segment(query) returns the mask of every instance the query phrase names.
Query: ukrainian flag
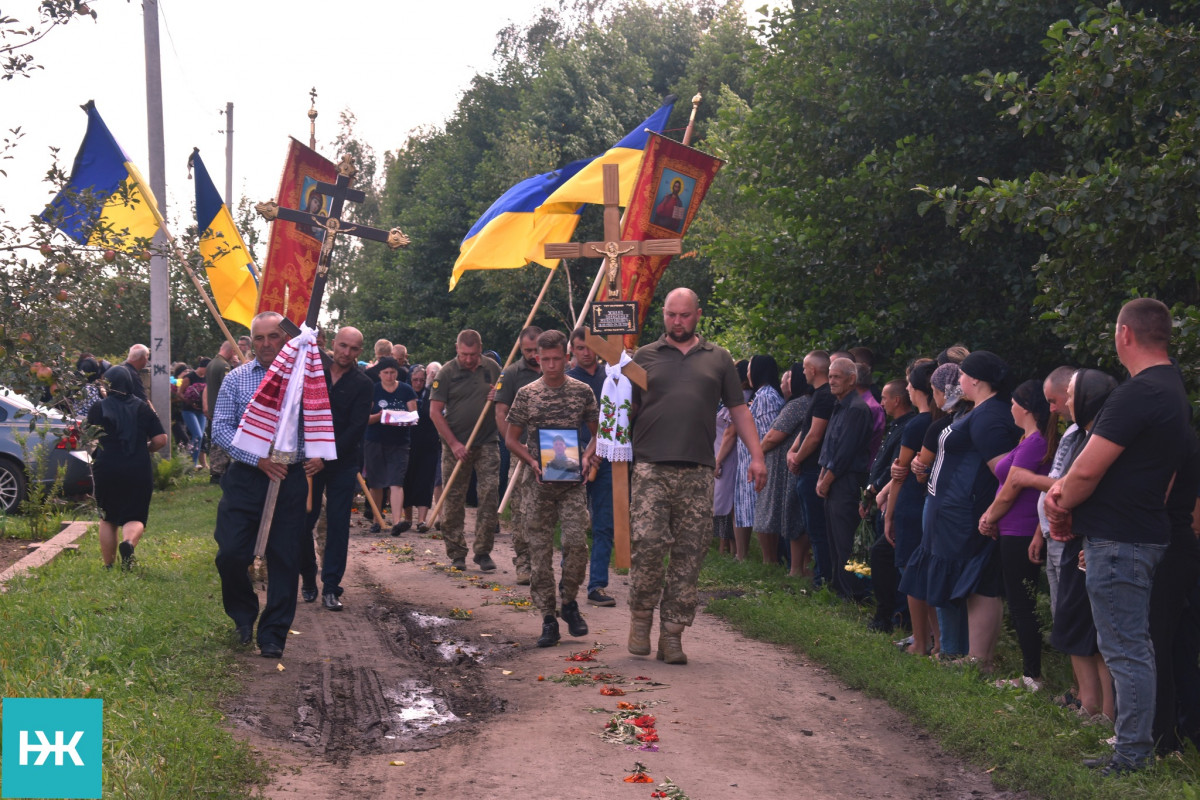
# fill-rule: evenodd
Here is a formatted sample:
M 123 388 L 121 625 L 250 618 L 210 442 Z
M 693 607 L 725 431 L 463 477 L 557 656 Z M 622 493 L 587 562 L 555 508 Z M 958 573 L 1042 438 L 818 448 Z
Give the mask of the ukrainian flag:
M 664 104 L 603 155 L 594 159 L 573 178 L 554 191 L 538 211 L 538 215 L 549 213 L 562 213 L 573 210 L 575 205 L 582 203 L 603 204 L 603 167 L 606 163 L 619 165 L 620 189 L 620 206 L 627 206 L 637 178 L 639 164 L 648 139 L 647 128 L 661 134 L 672 111 L 677 96 L 670 95 L 665 99 Z
M 256 312 L 259 290 L 256 270 L 248 249 L 244 243 L 228 209 L 223 202 L 204 165 L 196 148 L 189 159 L 189 165 L 195 169 L 196 213 L 200 253 L 204 260 L 211 291 L 222 317 L 249 327 Z
M 552 269 L 558 265 L 559 259 L 546 259 L 543 252 L 544 243 L 569 241 L 579 220 L 580 205 L 574 203 L 563 213 L 535 215 L 535 211 L 550 194 L 588 165 L 592 159 L 582 159 L 557 170 L 525 179 L 509 189 L 479 218 L 468 232 L 460 247 L 460 255 L 453 268 L 449 287 L 453 291 L 465 270 L 520 268 L 534 261 Z
M 76 242 L 96 246 L 105 246 L 131 253 L 141 251 L 137 239 L 151 239 L 163 223 L 155 198 L 139 172 L 115 140 L 100 116 L 93 101 L 83 107 L 89 118 L 83 142 L 76 156 L 69 182 L 42 213 L 40 218 L 56 227 Z

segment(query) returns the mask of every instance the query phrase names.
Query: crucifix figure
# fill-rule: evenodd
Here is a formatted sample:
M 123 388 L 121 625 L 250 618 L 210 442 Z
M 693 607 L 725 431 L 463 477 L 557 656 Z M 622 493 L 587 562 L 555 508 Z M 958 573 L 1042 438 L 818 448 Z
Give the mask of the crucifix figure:
M 545 245 L 545 257 L 553 258 L 604 257 L 606 262 L 609 295 L 614 298 L 618 293 L 618 281 L 621 256 L 658 255 L 676 255 L 682 251 L 679 240 L 654 239 L 639 241 L 620 241 L 619 183 L 618 165 L 606 163 L 603 167 L 604 241 L 581 243 L 550 243 Z
M 681 252 L 680 240 L 619 241 L 620 222 L 619 205 L 619 175 L 617 165 L 607 164 L 603 166 L 604 228 L 605 241 L 582 243 L 554 243 L 545 245 L 545 255 L 549 258 L 605 257 L 610 296 L 615 296 L 618 291 L 621 256 L 677 254 Z M 612 485 L 614 520 L 614 550 L 616 567 L 623 568 L 630 567 L 629 461 L 612 461 Z M 605 338 L 596 336 L 588 329 L 586 343 L 610 365 L 620 364 L 623 336 L 615 335 Z M 622 374 L 642 389 L 646 389 L 646 372 L 638 365 L 631 362 L 624 366 Z
M 341 219 L 345 201 L 360 203 L 366 199 L 362 191 L 349 188 L 357 172 L 351 155 L 345 154 L 337 165 L 338 177 L 335 184 L 317 182 L 315 190 L 332 199 L 330 214 L 324 215 L 283 207 L 274 202 L 258 203 L 255 210 L 267 221 L 282 220 L 324 230 L 324 235 L 311 297 L 305 323 L 315 328 L 323 296 L 333 244 L 339 234 L 348 234 L 369 240 L 382 242 L 394 250 L 408 245 L 411 241 L 398 227 L 386 231 L 362 225 L 351 225 Z M 289 335 L 296 335 L 297 331 L 289 330 Z
M 317 182 L 316 190 L 333 199 L 330 214 L 324 215 L 282 207 L 274 202 L 260 203 L 255 207 L 259 214 L 268 221 L 280 220 L 322 229 L 324 234 L 311 296 L 304 324 L 310 338 L 315 331 L 327 281 L 331 252 L 338 234 L 349 234 L 362 238 L 385 243 L 393 250 L 409 244 L 409 239 L 398 227 L 386 231 L 362 225 L 346 224 L 341 218 L 345 202 L 364 202 L 365 194 L 349 187 L 357 171 L 350 154 L 345 154 L 338 165 L 338 177 L 335 184 Z M 268 488 L 255 547 L 255 557 L 261 557 L 265 551 L 279 491 L 279 480 L 272 480 Z M 290 347 L 304 332 L 284 316 L 280 325 L 293 341 L 280 352 L 273 367 L 280 366 L 280 359 L 291 359 L 301 363 L 316 346 L 302 338 L 298 349 Z M 289 405 L 285 398 L 283 407 L 278 409 L 278 421 L 274 433 L 287 429 L 293 433 L 299 428 L 296 419 L 301 411 L 299 401 Z M 297 453 L 273 440 L 269 457 L 278 463 L 292 463 Z M 306 369 L 290 370 L 297 380 L 305 379 Z M 318 356 L 314 362 L 319 371 L 320 363 Z

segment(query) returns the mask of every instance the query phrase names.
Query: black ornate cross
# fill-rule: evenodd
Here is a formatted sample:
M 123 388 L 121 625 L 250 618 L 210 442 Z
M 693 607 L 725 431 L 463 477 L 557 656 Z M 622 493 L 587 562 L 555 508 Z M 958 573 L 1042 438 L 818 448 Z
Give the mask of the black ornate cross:
M 345 202 L 362 203 L 366 194 L 350 187 L 357 170 L 350 155 L 345 153 L 338 165 L 336 183 L 316 182 L 316 191 L 333 199 L 329 215 L 324 215 L 283 207 L 274 202 L 256 204 L 256 211 L 269 222 L 278 219 L 323 230 L 324 234 L 310 301 L 305 321 L 308 326 L 315 329 L 326 284 L 330 257 L 336 237 L 341 234 L 350 234 L 361 238 L 384 243 L 393 250 L 409 245 L 410 240 L 398 227 L 386 231 L 363 225 L 346 224 L 341 218 Z M 290 336 L 298 335 L 299 330 L 285 319 L 284 328 Z

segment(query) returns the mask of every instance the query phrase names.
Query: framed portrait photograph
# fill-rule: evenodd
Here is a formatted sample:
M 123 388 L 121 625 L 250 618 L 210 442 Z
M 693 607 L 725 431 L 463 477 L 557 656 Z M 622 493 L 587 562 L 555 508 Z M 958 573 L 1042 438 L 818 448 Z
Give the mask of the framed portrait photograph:
M 581 466 L 581 454 L 577 429 L 563 428 L 545 428 L 538 431 L 540 460 L 543 482 L 580 482 L 583 478 Z

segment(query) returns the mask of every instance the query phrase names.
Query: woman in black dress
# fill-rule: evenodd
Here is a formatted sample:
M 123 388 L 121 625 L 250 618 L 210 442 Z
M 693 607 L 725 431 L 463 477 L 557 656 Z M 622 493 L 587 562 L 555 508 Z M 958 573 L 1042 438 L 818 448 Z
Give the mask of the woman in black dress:
M 416 507 L 416 530 L 423 533 L 428 530 L 426 518 L 433 499 L 435 476 L 439 473 L 440 441 L 429 415 L 430 392 L 427 386 L 426 368 L 419 365 L 413 367 L 410 375 L 411 385 L 417 396 L 418 425 L 410 430 L 410 444 L 409 463 L 404 482 L 404 495 L 409 507 Z
M 150 454 L 166 445 L 167 437 L 157 416 L 146 402 L 133 395 L 132 375 L 125 368 L 107 371 L 108 396 L 88 409 L 88 424 L 102 428 L 92 466 L 96 501 L 102 513 L 99 535 L 103 561 L 106 568 L 111 568 L 118 549 L 118 527 L 123 531 L 119 546 L 123 568 L 131 568 L 135 548 L 144 531 L 153 485 L 153 475 Z

